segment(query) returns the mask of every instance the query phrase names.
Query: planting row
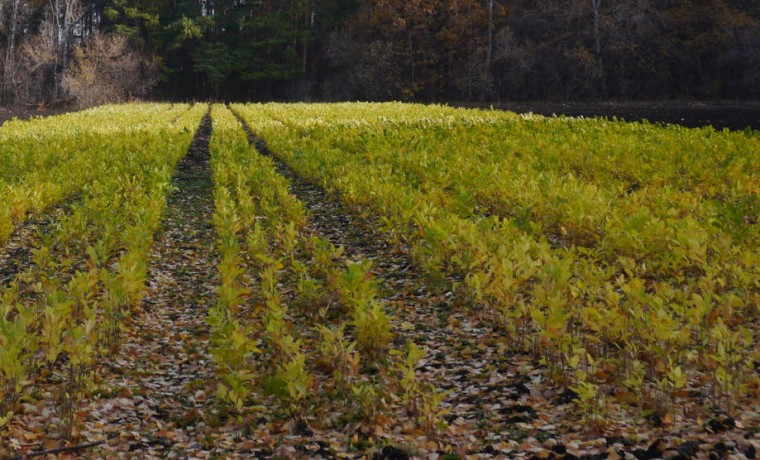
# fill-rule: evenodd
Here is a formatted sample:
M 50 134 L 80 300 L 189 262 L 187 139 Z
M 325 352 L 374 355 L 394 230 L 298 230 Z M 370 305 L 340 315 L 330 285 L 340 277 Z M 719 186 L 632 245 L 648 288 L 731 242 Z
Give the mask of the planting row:
M 34 120 L 30 122 L 16 121 L 5 123 L 0 131 L 0 201 L 5 205 L 0 208 L 0 245 L 5 244 L 15 227 L 31 213 L 42 213 L 57 204 L 80 193 L 85 185 L 100 177 L 124 154 L 130 154 L 142 150 L 141 142 L 144 135 L 150 135 L 159 126 L 176 121 L 190 107 L 185 105 L 168 106 L 164 105 L 136 105 L 108 106 L 60 116 Z
M 75 428 L 77 402 L 92 386 L 97 368 L 97 360 L 116 345 L 123 319 L 138 304 L 144 295 L 148 256 L 154 234 L 159 228 L 175 166 L 188 149 L 194 133 L 207 106 L 136 105 L 100 108 L 76 114 L 25 123 L 7 124 L 0 130 L 0 135 L 10 150 L 3 150 L 16 169 L 2 169 L 4 191 L 13 195 L 13 222 L 20 222 L 27 210 L 42 212 L 51 205 L 74 194 L 78 195 L 45 234 L 36 235 L 28 244 L 32 246 L 32 263 L 0 291 L 0 432 L 7 427 L 24 403 L 55 399 L 58 413 L 48 421 L 63 439 L 69 437 Z
M 758 138 L 754 135 L 591 120 L 554 119 L 510 114 L 398 105 L 233 105 L 280 158 L 302 176 L 336 194 L 358 213 L 377 216 L 389 239 L 411 246 L 414 259 L 434 277 L 450 274 L 459 280 L 454 287 L 473 306 L 493 316 L 517 348 L 533 350 L 559 382 L 575 392 L 577 405 L 591 422 L 604 424 L 613 408 L 638 413 L 665 413 L 705 397 L 716 407 L 735 413 L 739 402 L 757 395 L 760 387 L 756 369 L 760 288 L 757 215 Z
M 292 430 L 299 434 L 310 429 L 341 429 L 354 422 L 367 436 L 388 425 L 389 413 L 401 406 L 406 407 L 422 428 L 433 434 L 438 427 L 438 410 L 443 395 L 416 379 L 414 367 L 424 353 L 411 342 L 402 350 L 394 350 L 391 321 L 378 295 L 378 285 L 370 273 L 370 262 L 365 260 L 347 260 L 342 249 L 311 231 L 308 216 L 302 203 L 289 192 L 287 180 L 277 172 L 272 159 L 257 152 L 231 111 L 216 105 L 212 112 L 214 124 L 211 147 L 216 207 L 214 219 L 218 237 L 217 244 L 221 285 L 217 292 L 217 303 L 209 312 L 212 351 L 220 378 L 217 396 L 240 419 L 262 416 L 261 402 L 266 400 L 273 421 L 290 421 Z

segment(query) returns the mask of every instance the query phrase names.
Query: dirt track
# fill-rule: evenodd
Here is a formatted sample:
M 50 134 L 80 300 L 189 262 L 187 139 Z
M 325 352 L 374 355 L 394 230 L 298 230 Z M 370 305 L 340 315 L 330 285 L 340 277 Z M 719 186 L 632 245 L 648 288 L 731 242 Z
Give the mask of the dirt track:
M 718 129 L 726 128 L 734 130 L 742 130 L 748 127 L 760 131 L 760 102 L 735 102 L 731 101 L 709 102 L 667 102 L 583 102 L 561 103 L 531 102 L 511 102 L 499 104 L 460 104 L 464 107 L 490 107 L 522 113 L 531 112 L 547 116 L 556 115 L 617 118 L 629 121 L 640 121 L 645 119 L 651 122 L 677 124 L 689 127 L 698 127 L 711 125 Z
M 4 107 L 0 106 L 0 126 L 6 121 L 16 118 L 24 120 L 34 117 L 38 117 L 58 115 L 64 113 L 70 112 L 71 110 L 57 108 L 53 109 L 39 109 L 31 107 Z

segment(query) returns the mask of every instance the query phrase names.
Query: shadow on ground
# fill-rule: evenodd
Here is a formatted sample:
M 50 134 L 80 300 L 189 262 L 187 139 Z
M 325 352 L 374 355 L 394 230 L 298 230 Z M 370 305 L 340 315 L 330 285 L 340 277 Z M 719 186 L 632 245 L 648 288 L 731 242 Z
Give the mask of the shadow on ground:
M 454 104 L 463 107 L 479 107 L 513 111 L 519 113 L 533 113 L 548 116 L 556 115 L 616 118 L 628 121 L 638 121 L 647 120 L 653 123 L 676 124 L 689 127 L 713 126 L 717 129 L 743 130 L 748 127 L 760 131 L 760 101 L 752 102 L 719 101 L 713 102 L 687 102 L 667 101 L 665 102 L 582 102 L 560 103 L 534 102 L 510 102 L 498 104 Z

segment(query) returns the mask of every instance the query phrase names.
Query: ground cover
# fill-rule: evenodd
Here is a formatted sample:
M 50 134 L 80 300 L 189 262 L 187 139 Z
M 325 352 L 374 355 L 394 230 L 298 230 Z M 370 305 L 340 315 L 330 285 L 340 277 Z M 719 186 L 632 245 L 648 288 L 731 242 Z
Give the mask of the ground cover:
M 374 457 L 379 458 L 754 458 L 760 445 L 758 317 L 758 136 L 753 132 L 733 133 L 595 120 L 553 119 L 500 112 L 399 104 L 214 105 L 195 133 L 206 106 L 152 106 L 126 118 L 158 121 L 157 128 L 127 130 L 139 147 L 114 157 L 120 167 L 101 170 L 68 198 L 18 215 L 0 258 L 5 279 L 1 363 L 22 363 L 23 376 L 9 366 L 1 367 L 3 407 L 13 412 L 1 426 L 7 454 L 69 445 L 71 455 L 124 458 Z M 52 165 L 65 164 L 29 136 L 12 144 Z M 31 178 L 41 175 L 22 155 L 13 158 Z M 34 127 L 16 121 L 6 126 L 16 133 L 33 132 Z M 7 169 L 6 184 L 14 185 L 16 170 Z

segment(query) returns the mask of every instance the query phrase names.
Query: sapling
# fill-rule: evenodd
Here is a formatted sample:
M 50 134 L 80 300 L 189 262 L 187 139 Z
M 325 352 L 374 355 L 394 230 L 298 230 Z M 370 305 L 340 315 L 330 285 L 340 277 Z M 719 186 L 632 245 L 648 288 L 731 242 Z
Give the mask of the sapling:
M 734 415 L 736 408 L 736 402 L 747 390 L 747 381 L 753 366 L 752 359 L 745 356 L 743 352 L 753 341 L 752 333 L 746 327 L 740 327 L 734 331 L 730 330 L 722 321 L 718 321 L 716 325 L 711 328 L 710 332 L 711 340 L 714 345 L 711 357 L 716 364 L 713 373 L 713 386 L 714 390 L 713 399 L 715 405 L 720 406 L 721 399 L 727 414 Z
M 123 280 L 116 274 L 112 274 L 104 270 L 102 273 L 102 280 L 104 287 L 104 295 L 100 303 L 101 308 L 105 317 L 105 329 L 104 336 L 110 345 L 115 345 L 124 315 L 123 307 L 126 305 L 127 295 Z
M 626 367 L 622 383 L 628 390 L 640 407 L 642 401 L 642 394 L 645 390 L 646 364 L 636 358 L 632 358 Z
M 96 268 L 88 268 L 85 272 L 76 272 L 66 287 L 68 295 L 73 303 L 73 309 L 72 313 L 74 318 L 80 318 L 84 309 L 90 306 L 95 300 L 100 290 L 100 279 L 101 277 L 100 270 Z
M 244 401 L 249 392 L 248 382 L 253 378 L 248 369 L 248 358 L 259 351 L 251 337 L 251 329 L 241 325 L 230 310 L 218 304 L 209 310 L 208 322 L 211 328 L 210 340 L 211 344 L 210 351 L 217 365 L 217 369 L 222 381 L 217 388 L 217 396 L 219 400 L 229 405 L 233 412 L 239 413 L 243 406 Z
M 270 317 L 266 317 L 264 322 L 266 330 L 266 341 L 270 346 L 271 358 L 274 363 L 280 363 L 285 361 L 298 352 L 301 343 L 289 333 L 289 324 L 281 317 L 275 320 Z
M 599 386 L 589 381 L 578 380 L 572 389 L 577 396 L 574 400 L 576 406 L 581 413 L 584 421 L 591 428 L 595 430 L 601 430 L 606 423 L 605 412 L 607 403 L 605 397 L 600 391 Z
M 246 184 L 240 182 L 244 180 L 242 174 L 238 174 L 236 177 L 237 181 L 236 187 L 238 191 L 236 194 L 237 200 L 237 209 L 238 207 L 241 223 L 241 227 L 243 231 L 250 232 L 254 229 L 258 221 L 254 199 L 250 193 L 246 193 Z
M 313 377 L 306 367 L 304 354 L 300 352 L 295 352 L 289 361 L 278 366 L 276 374 L 276 378 L 283 382 L 286 391 L 280 395 L 288 403 L 288 410 L 294 423 L 295 431 L 299 431 L 306 423 L 306 415 L 308 407 L 308 397 L 310 393 L 313 382 Z
M 30 317 L 28 309 L 18 305 L 18 315 L 12 320 L 8 320 L 9 311 L 0 311 L 0 434 L 4 426 L 10 423 L 16 409 L 16 404 L 22 391 L 22 384 L 29 372 L 26 361 L 27 357 L 36 352 L 37 340 L 35 336 L 27 333 Z
M 405 354 L 398 350 L 394 350 L 390 353 L 398 357 L 394 366 L 399 376 L 397 384 L 400 386 L 402 398 L 406 405 L 407 412 L 412 415 L 417 415 L 420 413 L 418 405 L 419 403 L 420 382 L 416 373 L 416 367 L 425 354 L 425 351 L 420 348 L 413 342 L 407 343 L 407 352 Z
M 412 342 L 408 342 L 406 354 L 396 350 L 390 353 L 399 357 L 394 366 L 399 376 L 397 382 L 400 387 L 403 400 L 408 414 L 414 416 L 423 428 L 428 436 L 432 438 L 445 427 L 444 415 L 448 413 L 448 409 L 442 407 L 442 403 L 447 396 L 449 392 L 440 392 L 431 384 L 423 384 L 417 374 L 416 367 L 425 355 L 425 351 Z
M 353 310 L 351 323 L 355 328 L 354 334 L 357 345 L 361 351 L 365 353 L 369 358 L 375 360 L 381 357 L 388 347 L 393 339 L 393 335 L 391 331 L 390 319 L 383 309 L 381 305 L 376 302 L 370 302 L 372 303 L 359 305 Z
M 347 261 L 347 268 L 335 278 L 333 282 L 338 295 L 341 301 L 350 311 L 359 307 L 368 305 L 373 302 L 376 297 L 377 291 L 377 285 L 371 273 L 371 262 L 367 260 L 363 260 L 358 262 Z
M 316 236 L 312 236 L 310 242 L 312 258 L 313 263 L 311 265 L 312 270 L 314 271 L 313 275 L 319 277 L 326 278 L 331 272 L 335 261 L 341 258 L 344 252 L 343 246 L 335 247 L 327 238 L 323 238 Z
M 478 309 L 479 312 L 484 300 L 486 287 L 488 286 L 490 279 L 490 275 L 486 272 L 482 270 L 469 271 L 465 277 L 464 283 L 467 289 L 468 296 L 472 306 Z
M 262 255 L 258 256 L 264 266 L 260 273 L 260 281 L 261 291 L 266 302 L 280 303 L 281 296 L 279 287 L 280 271 L 283 267 L 282 259 L 275 259 Z
M 261 268 L 258 264 L 264 262 L 257 256 L 261 255 L 269 257 L 270 248 L 270 244 L 268 240 L 268 236 L 263 224 L 257 219 L 247 234 L 245 242 L 248 254 L 252 261 L 256 264 L 255 268 Z
M 313 315 L 317 314 L 320 301 L 320 298 L 324 293 L 322 282 L 318 279 L 311 276 L 307 265 L 297 260 L 293 260 L 291 264 L 291 268 L 295 276 L 296 286 L 296 296 L 295 303 L 307 313 L 311 313 Z
M 318 325 L 314 328 L 320 335 L 320 340 L 317 345 L 322 364 L 332 372 L 336 382 L 339 386 L 344 387 L 350 385 L 359 374 L 359 359 L 360 355 L 356 348 L 356 343 L 346 339 L 344 335 L 344 324 L 338 327 L 332 326 Z
M 217 291 L 217 304 L 221 307 L 230 311 L 235 315 L 239 308 L 251 293 L 249 289 L 242 283 L 241 279 L 245 272 L 242 260 L 237 252 L 231 253 L 222 253 L 219 265 L 220 285 Z
M 60 281 L 56 275 L 58 270 L 59 266 L 54 259 L 51 248 L 52 242 L 43 240 L 40 247 L 32 250 L 33 258 L 33 266 L 26 272 L 19 275 L 19 280 L 30 283 L 32 291 L 42 297 L 46 294 L 57 290 L 60 286 Z M 44 302 L 39 302 L 37 312 L 39 316 L 42 312 Z
M 250 382 L 254 379 L 254 375 L 247 369 L 226 369 L 221 371 L 221 382 L 218 384 L 216 396 L 219 401 L 227 405 L 227 408 L 241 420 L 241 414 L 245 406 L 246 399 L 250 392 Z
M 77 405 L 80 400 L 89 390 L 92 385 L 93 365 L 97 350 L 97 343 L 99 335 L 96 318 L 92 315 L 86 322 L 69 330 L 64 339 L 65 345 L 64 349 L 69 359 L 67 369 L 68 373 L 66 381 L 62 388 L 60 407 L 62 424 L 61 428 L 64 439 L 70 439 L 75 432 L 77 419 Z
M 291 221 L 288 222 L 277 227 L 273 234 L 274 238 L 273 239 L 275 244 L 281 249 L 283 256 L 292 261 L 296 258 L 299 245 L 299 234 L 294 223 Z
M 418 396 L 419 400 L 418 405 L 418 420 L 424 429 L 427 436 L 432 439 L 437 437 L 438 433 L 442 432 L 447 426 L 444 416 L 451 411 L 443 406 L 443 402 L 448 396 L 450 392 L 446 391 L 439 391 L 431 383 L 420 388 Z
M 136 308 L 145 295 L 145 284 L 147 277 L 147 252 L 138 249 L 134 249 L 127 252 L 120 257 L 117 270 L 117 276 L 124 290 L 124 306 L 130 309 Z
M 670 361 L 668 363 L 667 370 L 663 378 L 659 380 L 658 385 L 660 391 L 664 394 L 668 395 L 669 399 L 669 406 L 672 413 L 675 413 L 677 393 L 688 383 L 688 373 L 684 372 L 683 368 Z
M 383 392 L 370 382 L 362 381 L 351 386 L 351 394 L 353 402 L 355 406 L 356 414 L 362 426 L 362 431 L 366 434 L 370 434 L 374 436 L 380 423 L 380 419 L 387 404 Z

